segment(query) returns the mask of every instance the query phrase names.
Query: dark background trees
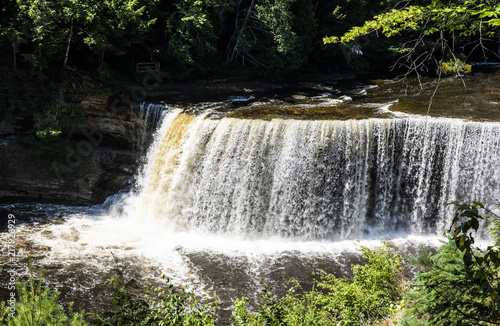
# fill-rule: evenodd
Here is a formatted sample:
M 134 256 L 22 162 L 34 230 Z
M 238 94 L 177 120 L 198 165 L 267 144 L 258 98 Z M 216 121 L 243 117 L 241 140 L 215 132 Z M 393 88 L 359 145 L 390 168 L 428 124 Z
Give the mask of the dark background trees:
M 432 44 L 449 45 L 453 53 L 472 52 L 481 57 L 482 49 L 494 49 L 498 21 L 496 7 L 489 2 L 456 0 L 445 3 L 440 1 L 354 0 L 174 0 L 58 0 L 1 0 L 0 33 L 0 57 L 7 71 L 16 72 L 18 68 L 43 76 L 52 77 L 69 68 L 91 71 L 106 65 L 123 76 L 133 74 L 136 62 L 159 61 L 163 71 L 169 73 L 172 80 L 220 77 L 228 75 L 257 75 L 278 79 L 292 73 L 333 71 L 357 68 L 387 68 L 404 50 L 408 51 L 414 43 L 424 51 Z M 341 36 L 355 26 L 363 26 L 346 34 L 348 38 L 341 44 L 323 44 L 323 36 Z M 377 16 L 375 29 L 362 24 Z M 425 42 L 411 42 L 419 36 L 418 32 L 425 32 Z M 389 39 L 377 37 L 388 32 L 394 37 Z M 399 9 L 393 14 L 379 15 L 393 9 Z M 422 14 L 414 9 L 425 10 Z
M 2 0 L 2 13 L 0 23 L 0 57 L 12 72 L 20 68 L 48 76 L 65 68 L 92 70 L 107 64 L 122 74 L 128 74 L 134 71 L 134 63 L 146 61 L 159 61 L 164 71 L 172 73 L 172 79 L 212 77 L 230 74 L 254 74 L 277 78 L 293 73 L 346 69 L 354 64 L 339 46 L 324 46 L 321 39 L 326 35 L 340 35 L 353 26 L 361 24 L 378 12 L 392 8 L 397 2 L 393 0 L 378 1 L 358 0 L 211 0 L 207 1 L 191 0 L 166 1 L 162 0 L 63 0 L 59 1 L 39 0 Z M 374 63 L 366 60 L 363 64 L 366 68 Z

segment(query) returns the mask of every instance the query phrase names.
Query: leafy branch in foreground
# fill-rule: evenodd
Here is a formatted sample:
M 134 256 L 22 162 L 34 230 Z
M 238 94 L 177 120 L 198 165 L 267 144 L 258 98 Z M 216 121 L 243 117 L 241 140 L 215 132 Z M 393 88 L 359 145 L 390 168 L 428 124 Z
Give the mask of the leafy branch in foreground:
M 484 59 L 487 59 L 486 51 L 497 57 L 499 56 L 487 48 L 486 42 L 497 36 L 497 28 L 500 24 L 500 1 L 471 0 L 443 2 L 438 0 L 434 0 L 428 5 L 410 5 L 400 9 L 396 9 L 377 15 L 371 20 L 367 21 L 361 26 L 354 27 L 340 37 L 334 36 L 328 36 L 323 39 L 324 43 L 343 43 L 354 42 L 358 37 L 375 33 L 390 37 L 404 33 L 412 35 L 412 39 L 400 45 L 404 54 L 396 61 L 393 67 L 405 67 L 409 73 L 415 72 L 418 76 L 420 71 L 427 70 L 426 63 L 431 62 L 438 63 L 435 53 L 440 47 L 441 58 L 446 57 L 446 53 L 456 61 L 454 41 L 460 37 L 464 39 L 474 37 L 474 40 L 468 42 L 461 47 L 463 51 L 467 45 L 470 49 L 469 54 L 478 49 L 482 51 Z
M 478 210 L 485 209 L 484 205 L 480 202 L 474 202 L 472 205 L 468 204 L 458 204 L 454 202 L 450 204 L 458 206 L 458 211 L 455 215 L 452 224 L 461 223 L 453 229 L 453 239 L 458 250 L 463 253 L 463 259 L 466 275 L 466 279 L 471 286 L 479 286 L 485 296 L 489 298 L 494 306 L 500 309 L 500 253 L 498 237 L 499 233 L 498 224 L 500 217 L 490 211 L 487 215 L 481 215 Z M 473 246 L 475 242 L 473 234 L 478 231 L 481 220 L 488 216 L 496 222 L 490 230 L 493 234 L 497 241 L 494 246 L 488 246 L 485 251 Z M 462 221 L 465 217 L 466 221 Z
M 426 36 L 438 33 L 442 31 L 451 32 L 459 32 L 463 36 L 469 36 L 485 31 L 487 36 L 494 36 L 494 28 L 500 26 L 500 5 L 499 1 L 486 1 L 482 0 L 462 1 L 449 2 L 445 3 L 434 0 L 431 4 L 426 6 L 416 5 L 407 6 L 399 10 L 393 9 L 389 11 L 375 16 L 373 20 L 366 21 L 363 26 L 354 27 L 340 37 L 332 36 L 328 36 L 323 39 L 325 43 L 345 43 L 353 41 L 358 37 L 380 31 L 382 35 L 389 37 L 393 36 L 403 31 L 414 30 L 423 30 Z

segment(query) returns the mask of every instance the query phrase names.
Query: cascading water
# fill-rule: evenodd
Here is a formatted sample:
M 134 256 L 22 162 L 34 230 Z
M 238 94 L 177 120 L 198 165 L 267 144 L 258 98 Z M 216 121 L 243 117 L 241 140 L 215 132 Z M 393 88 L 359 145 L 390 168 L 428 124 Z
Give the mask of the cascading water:
M 168 105 L 143 102 L 136 107 L 132 107 L 132 111 L 138 114 L 138 115 L 144 122 L 144 128 L 150 128 L 156 130 L 160 125 L 162 121 L 164 115 L 169 108 Z
M 478 200 L 493 204 L 500 194 L 500 124 L 472 122 L 453 119 L 414 118 L 402 119 L 375 119 L 340 121 L 254 120 L 230 119 L 213 120 L 187 114 L 178 109 L 168 113 L 150 151 L 140 184 L 141 215 L 152 223 L 157 223 L 171 229 L 209 234 L 238 235 L 251 238 L 276 237 L 337 240 L 350 237 L 377 236 L 399 233 L 414 234 L 441 234 L 449 225 L 451 215 L 445 204 L 453 200 L 464 201 Z

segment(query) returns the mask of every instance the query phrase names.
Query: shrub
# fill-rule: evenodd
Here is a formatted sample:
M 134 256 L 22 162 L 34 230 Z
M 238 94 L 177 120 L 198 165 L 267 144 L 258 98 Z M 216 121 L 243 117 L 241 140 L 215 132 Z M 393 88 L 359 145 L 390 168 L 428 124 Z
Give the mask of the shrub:
M 426 321 L 426 325 L 491 325 L 500 323 L 500 274 L 499 226 L 499 217 L 485 209 L 482 203 L 474 201 L 473 205 L 450 203 L 457 206 L 457 212 L 453 220 L 453 224 L 449 231 L 451 235 L 446 243 L 438 249 L 437 253 L 433 255 L 426 253 L 419 257 L 413 257 L 413 262 L 420 270 L 415 279 L 415 288 L 409 292 L 408 297 L 412 302 L 412 307 L 407 313 Z M 488 215 L 493 223 L 490 229 L 495 245 L 482 249 L 473 246 L 475 241 L 473 235 L 478 231 L 481 219 L 485 219 Z M 480 213 L 485 210 L 489 215 Z
M 449 325 L 488 325 L 482 321 L 495 314 L 495 307 L 485 299 L 479 286 L 475 285 L 470 285 L 465 276 L 466 272 L 462 254 L 457 248 L 454 241 L 451 239 L 440 247 L 434 255 L 425 253 L 413 261 L 421 269 L 416 276 L 413 289 L 407 295 L 412 307 L 406 313 L 427 321 L 426 325 L 444 326 Z
M 459 59 L 458 58 L 456 59 L 452 59 L 448 61 L 440 60 L 438 66 L 438 74 L 451 75 L 461 75 L 471 73 L 472 68 L 471 65 L 467 64 Z
M 216 301 L 208 299 L 201 302 L 193 292 L 184 287 L 179 290 L 167 279 L 167 283 L 164 287 L 156 286 L 147 286 L 144 295 L 137 283 L 134 279 L 126 280 L 124 276 L 125 265 L 118 265 L 112 270 L 113 274 L 107 281 L 109 288 L 109 292 L 112 296 L 112 303 L 115 310 L 105 312 L 101 316 L 96 314 L 90 314 L 95 325 L 106 326 L 126 325 L 143 326 L 147 326 L 151 325 L 158 326 L 164 325 L 175 326 L 206 326 L 215 325 L 215 318 L 213 314 L 215 310 Z M 132 294 L 134 290 L 139 290 L 140 294 L 136 295 Z
M 340 279 L 331 274 L 321 273 L 317 286 L 326 292 L 318 294 L 319 303 L 335 317 L 340 325 L 349 325 L 353 323 L 366 323 L 371 324 L 392 315 L 397 310 L 405 290 L 406 284 L 403 275 L 403 257 L 390 251 L 388 244 L 384 242 L 384 246 L 373 250 L 362 247 L 362 256 L 369 261 L 364 265 L 352 265 L 354 275 L 352 279 L 344 278 Z
M 403 267 L 403 258 L 391 252 L 386 242 L 383 247 L 373 250 L 362 247 L 362 256 L 369 261 L 366 265 L 352 265 L 354 275 L 352 279 L 336 277 L 323 271 L 318 272 L 319 277 L 311 291 L 303 292 L 296 280 L 292 279 L 289 283 L 289 290 L 283 298 L 279 299 L 265 286 L 260 296 L 261 302 L 258 306 L 258 312 L 251 312 L 247 307 L 249 300 L 245 297 L 240 300 L 236 300 L 233 312 L 233 325 L 239 326 L 248 325 L 350 325 L 354 323 L 360 323 L 371 324 L 393 314 L 398 308 L 398 303 L 402 298 L 406 285 L 402 275 Z
M 42 269 L 39 273 L 39 279 L 36 284 L 30 263 L 30 277 L 27 285 L 16 282 L 16 287 L 19 298 L 16 302 L 15 307 L 16 311 L 14 317 L 12 317 L 10 309 L 5 306 L 5 302 L 0 303 L 0 321 L 2 325 L 11 326 L 80 326 L 88 325 L 83 319 L 83 312 L 77 313 L 72 311 L 73 303 L 69 303 L 68 308 L 68 313 L 65 312 L 63 308 L 58 302 L 60 293 L 56 291 L 52 291 L 48 288 L 42 289 Z

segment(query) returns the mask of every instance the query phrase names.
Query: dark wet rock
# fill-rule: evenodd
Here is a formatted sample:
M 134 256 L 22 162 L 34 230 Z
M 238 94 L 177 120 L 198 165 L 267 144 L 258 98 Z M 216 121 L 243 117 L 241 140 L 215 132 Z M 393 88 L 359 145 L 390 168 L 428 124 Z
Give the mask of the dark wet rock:
M 140 164 L 140 158 L 143 152 L 144 123 L 132 113 L 120 114 L 113 112 L 104 100 L 97 98 L 85 98 L 80 104 L 86 109 L 85 125 L 74 132 L 69 142 L 49 149 L 36 148 L 24 145 L 21 141 L 22 135 L 14 133 L 15 127 L 2 123 L 6 132 L 0 139 L 0 201 L 16 200 L 30 200 L 56 202 L 72 204 L 90 204 L 103 202 L 105 198 L 131 185 L 134 176 Z

